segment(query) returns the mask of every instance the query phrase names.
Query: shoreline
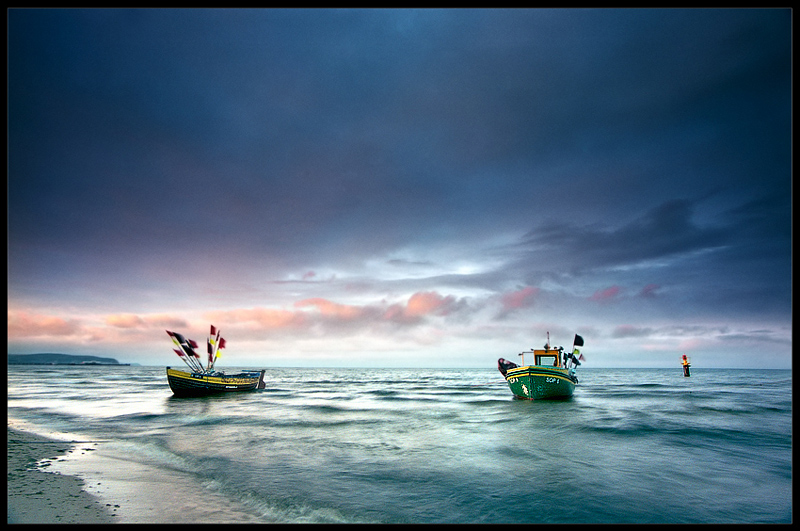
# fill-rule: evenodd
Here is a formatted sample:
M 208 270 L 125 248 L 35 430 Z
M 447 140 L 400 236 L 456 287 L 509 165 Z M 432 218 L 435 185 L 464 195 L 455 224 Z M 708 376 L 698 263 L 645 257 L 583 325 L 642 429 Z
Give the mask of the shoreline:
M 85 482 L 76 476 L 47 471 L 40 469 L 65 459 L 67 455 L 77 450 L 76 443 L 46 438 L 8 425 L 7 438 L 8 474 L 7 485 L 7 523 L 12 524 L 80 523 L 99 524 L 115 523 L 115 518 L 113 505 L 104 506 L 100 499 L 85 491 Z M 36 468 L 37 461 L 42 464 Z
M 8 487 L 7 524 L 80 523 L 93 524 L 126 523 L 278 523 L 274 520 L 217 493 L 177 470 L 165 471 L 160 467 L 127 458 L 117 445 L 110 441 L 79 441 L 67 438 L 51 438 L 27 429 L 24 423 L 8 420 Z

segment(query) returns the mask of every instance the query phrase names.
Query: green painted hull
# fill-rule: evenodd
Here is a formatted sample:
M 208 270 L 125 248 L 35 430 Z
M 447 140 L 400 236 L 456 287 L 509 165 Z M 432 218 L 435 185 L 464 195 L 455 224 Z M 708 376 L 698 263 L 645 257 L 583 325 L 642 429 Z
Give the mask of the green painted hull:
M 533 365 L 514 368 L 507 371 L 505 378 L 513 394 L 518 398 L 532 400 L 555 398 L 564 398 L 571 397 L 578 382 L 577 378 L 569 373 L 568 369 Z

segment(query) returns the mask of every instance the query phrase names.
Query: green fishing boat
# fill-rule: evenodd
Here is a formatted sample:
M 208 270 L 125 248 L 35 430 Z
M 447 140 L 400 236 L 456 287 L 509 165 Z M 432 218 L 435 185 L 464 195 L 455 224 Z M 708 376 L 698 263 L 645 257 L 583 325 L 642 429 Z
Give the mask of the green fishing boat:
M 498 361 L 498 369 L 506 380 L 515 398 L 531 400 L 563 398 L 567 398 L 572 396 L 578 381 L 576 374 L 576 369 L 584 358 L 576 346 L 583 346 L 583 338 L 576 334 L 572 350 L 566 353 L 562 347 L 554 348 L 550 346 L 549 335 L 548 331 L 548 339 L 543 349 L 534 349 L 519 354 L 522 358 L 522 366 L 501 357 Z M 535 362 L 531 365 L 525 365 L 524 359 L 526 354 L 533 356 Z

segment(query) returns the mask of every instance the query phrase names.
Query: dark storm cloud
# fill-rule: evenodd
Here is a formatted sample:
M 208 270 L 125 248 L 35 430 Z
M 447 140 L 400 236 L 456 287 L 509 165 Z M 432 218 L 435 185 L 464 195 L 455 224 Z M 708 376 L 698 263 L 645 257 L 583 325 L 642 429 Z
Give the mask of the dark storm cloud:
M 724 245 L 730 234 L 728 228 L 702 228 L 691 222 L 692 204 L 685 200 L 671 200 L 656 207 L 640 218 L 619 227 L 608 228 L 573 226 L 567 223 L 546 225 L 533 231 L 527 236 L 525 244 L 533 247 L 537 253 L 552 254 L 555 249 L 566 259 L 571 256 L 580 257 L 576 267 L 603 268 L 618 266 L 633 266 L 639 263 L 720 247 Z
M 443 297 L 480 293 L 470 301 L 494 301 L 509 320 L 536 310 L 561 290 L 607 308 L 632 302 L 702 308 L 710 316 L 720 308 L 773 316 L 790 314 L 791 188 L 791 11 L 778 9 L 482 9 L 366 10 L 252 9 L 13 9 L 9 11 L 8 98 L 9 292 L 28 301 L 64 298 L 83 305 L 114 298 L 145 307 L 163 293 L 249 294 L 240 305 L 259 306 L 272 286 L 304 299 L 363 297 L 355 306 L 371 307 L 392 293 L 402 301 L 419 292 Z
M 422 11 L 339 11 L 67 10 L 63 12 L 12 12 L 22 29 L 12 32 L 11 97 L 25 104 L 12 107 L 12 172 L 28 178 L 11 181 L 11 198 L 31 208 L 11 210 L 13 233 L 55 239 L 78 235 L 105 241 L 133 221 L 147 240 L 173 242 L 203 234 L 228 236 L 239 227 L 272 227 L 251 232 L 250 245 L 280 244 L 286 237 L 316 245 L 322 239 L 355 230 L 369 220 L 379 220 L 383 241 L 405 241 L 429 223 L 468 223 L 479 213 L 507 221 L 548 185 L 564 177 L 550 167 L 575 157 L 596 165 L 621 155 L 621 166 L 658 143 L 685 149 L 723 130 L 740 119 L 726 115 L 734 105 L 738 114 L 759 112 L 763 119 L 776 119 L 774 111 L 743 105 L 748 84 L 734 81 L 741 75 L 756 87 L 764 74 L 775 74 L 753 48 L 775 55 L 745 12 L 576 10 Z M 647 179 L 692 180 L 710 161 L 696 161 L 697 168 L 666 175 L 660 167 Z M 627 191 L 601 172 L 607 194 L 628 207 L 636 190 Z M 716 158 L 749 152 L 727 142 Z M 34 144 L 47 156 L 25 155 Z M 736 170 L 725 178 L 753 180 Z M 685 115 L 696 122 L 687 135 Z M 229 219 L 208 215 L 213 207 Z M 368 246 L 380 243 L 364 233 Z M 730 59 L 748 53 L 743 62 Z
M 529 232 L 517 248 L 521 253 L 517 266 L 533 284 L 545 277 L 565 283 L 570 278 L 605 278 L 608 284 L 625 283 L 645 297 L 660 298 L 665 290 L 677 293 L 692 310 L 721 315 L 758 315 L 764 319 L 784 314 L 792 306 L 788 281 L 791 275 L 790 242 L 791 213 L 785 198 L 774 196 L 750 201 L 715 215 L 712 222 L 697 222 L 702 206 L 710 200 L 671 200 L 655 207 L 641 216 L 628 222 L 598 226 L 565 222 L 544 224 Z M 557 267 L 542 266 L 536 256 L 548 256 Z
M 82 236 L 102 244 L 133 223 L 148 242 L 172 247 L 187 238 L 231 236 L 248 245 L 284 247 L 282 241 L 318 243 L 317 232 L 332 224 L 353 229 L 340 213 L 345 212 L 361 221 L 374 216 L 390 218 L 385 236 L 408 217 L 408 210 L 425 210 L 425 197 L 447 193 L 426 184 L 426 175 L 400 168 L 406 153 L 382 146 L 397 146 L 404 152 L 426 144 L 403 129 L 404 109 L 392 110 L 389 94 L 400 81 L 395 59 L 404 53 L 387 36 L 353 27 L 370 13 L 256 12 L 252 18 L 240 12 L 111 11 L 106 16 L 90 11 L 47 14 L 12 36 L 12 44 L 22 49 L 20 65 L 11 65 L 14 74 L 30 65 L 52 65 L 53 70 L 39 70 L 30 84 L 31 93 L 11 88 L 31 103 L 10 121 L 14 134 L 12 173 L 27 176 L 12 183 L 10 193 L 15 202 L 30 207 L 12 211 L 13 234 L 59 241 Z M 30 145 L 48 156 L 27 155 Z M 13 13 L 23 20 L 37 15 L 27 12 Z M 364 47 L 373 38 L 379 42 Z

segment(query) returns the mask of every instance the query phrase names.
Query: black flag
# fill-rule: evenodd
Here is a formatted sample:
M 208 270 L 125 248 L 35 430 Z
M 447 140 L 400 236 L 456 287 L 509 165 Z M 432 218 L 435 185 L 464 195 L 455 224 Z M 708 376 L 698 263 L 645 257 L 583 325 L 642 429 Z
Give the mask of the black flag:
M 582 346 L 584 345 L 584 341 L 582 337 L 581 336 L 576 334 L 575 336 L 574 343 L 575 346 Z

